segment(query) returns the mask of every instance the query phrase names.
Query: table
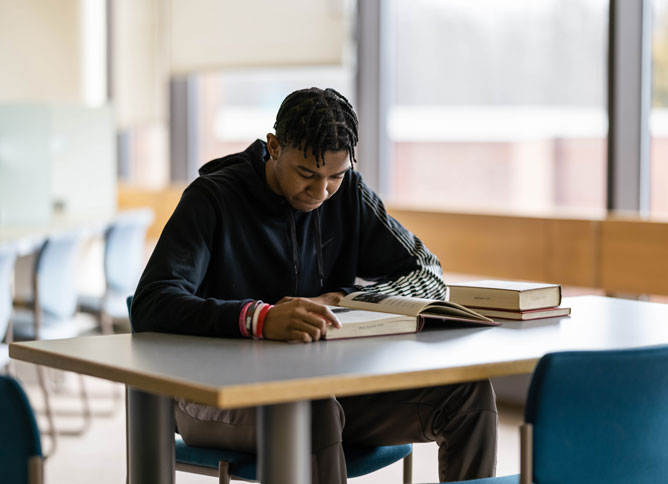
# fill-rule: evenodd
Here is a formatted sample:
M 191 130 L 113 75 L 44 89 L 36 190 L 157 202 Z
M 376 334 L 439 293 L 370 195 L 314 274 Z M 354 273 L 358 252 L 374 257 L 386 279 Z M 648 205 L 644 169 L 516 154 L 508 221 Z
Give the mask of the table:
M 82 337 L 64 340 L 40 341 L 10 344 L 10 357 L 124 383 L 128 386 L 129 450 L 129 470 L 132 483 L 174 483 L 173 396 L 221 407 L 258 406 L 260 468 L 267 477 L 262 482 L 308 482 L 310 478 L 309 401 L 334 395 L 341 396 L 471 381 L 489 377 L 530 373 L 541 356 L 552 351 L 625 348 L 668 344 L 668 305 L 595 296 L 564 298 L 563 305 L 573 307 L 572 316 L 524 322 L 508 322 L 498 327 L 440 330 L 426 329 L 419 334 L 300 344 L 263 341 L 206 338 L 154 333 Z
M 36 252 L 43 243 L 51 236 L 66 232 L 77 231 L 81 233 L 83 237 L 91 237 L 103 234 L 106 229 L 117 217 L 119 213 L 106 213 L 93 216 L 77 216 L 56 215 L 46 223 L 32 224 L 24 224 L 0 225 L 0 245 L 10 245 L 16 250 L 19 257 Z

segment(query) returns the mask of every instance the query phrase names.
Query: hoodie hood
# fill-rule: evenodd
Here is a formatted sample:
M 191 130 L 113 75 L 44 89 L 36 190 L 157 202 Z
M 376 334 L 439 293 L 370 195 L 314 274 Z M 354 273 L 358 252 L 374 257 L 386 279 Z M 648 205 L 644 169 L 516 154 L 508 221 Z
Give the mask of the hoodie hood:
M 285 198 L 274 193 L 266 182 L 265 164 L 269 156 L 265 141 L 258 139 L 242 152 L 225 156 L 208 162 L 198 170 L 202 178 L 209 179 L 218 185 L 230 184 L 230 188 L 237 189 L 242 189 L 270 211 L 277 209 L 284 211 L 290 206 Z
M 264 163 L 269 157 L 265 141 L 258 139 L 242 152 L 229 155 L 210 161 L 203 165 L 199 170 L 199 175 L 207 175 L 221 170 L 227 167 L 244 162 L 247 162 L 254 166 L 254 167 L 263 180 L 265 179 L 264 170 Z

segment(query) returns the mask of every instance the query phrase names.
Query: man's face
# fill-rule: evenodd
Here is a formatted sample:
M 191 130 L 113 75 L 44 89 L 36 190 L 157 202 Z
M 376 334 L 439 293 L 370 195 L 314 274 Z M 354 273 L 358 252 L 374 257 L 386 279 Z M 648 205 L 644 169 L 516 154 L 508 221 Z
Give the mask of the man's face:
M 324 155 L 324 161 L 317 166 L 315 157 L 309 148 L 305 159 L 303 149 L 291 148 L 281 148 L 273 134 L 268 134 L 267 139 L 267 145 L 271 158 L 267 163 L 267 182 L 274 193 L 283 196 L 290 204 L 294 208 L 301 211 L 311 211 L 319 207 L 339 189 L 345 174 L 350 168 L 350 159 L 347 151 L 327 151 Z

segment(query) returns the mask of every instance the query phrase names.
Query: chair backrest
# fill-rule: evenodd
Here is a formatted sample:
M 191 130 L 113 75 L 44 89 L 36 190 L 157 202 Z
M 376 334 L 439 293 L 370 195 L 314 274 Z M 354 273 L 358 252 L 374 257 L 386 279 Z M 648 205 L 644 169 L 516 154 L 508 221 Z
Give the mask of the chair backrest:
M 6 484 L 28 484 L 29 480 L 29 470 L 31 460 L 42 455 L 40 436 L 34 414 L 26 395 L 18 382 L 10 376 L 1 375 L 0 380 L 0 467 L 2 476 L 1 481 Z
M 535 370 L 529 392 L 525 414 L 526 422 L 533 425 L 533 480 L 536 484 L 549 483 L 635 483 L 666 482 L 668 476 L 668 346 L 650 348 L 606 351 L 565 352 L 549 354 L 542 358 Z
M 14 248 L 10 246 L 0 246 L 0 342 L 5 338 L 12 311 L 12 300 L 11 289 L 13 269 L 16 257 L 16 253 Z
M 133 293 L 137 285 L 142 267 L 146 235 L 147 230 L 154 217 L 151 209 L 141 209 L 125 212 L 119 215 L 105 233 L 105 248 L 104 265 L 106 282 L 108 289 L 119 293 L 128 294 Z
M 133 295 L 126 297 L 126 303 L 128 311 L 128 318 L 130 325 L 131 332 L 134 333 L 134 330 L 132 322 L 131 313 L 131 307 L 133 299 Z
M 75 315 L 77 304 L 77 268 L 79 260 L 79 251 L 83 235 L 82 231 L 69 231 L 51 235 L 42 246 L 36 257 L 34 269 L 39 297 L 39 303 L 43 311 L 57 317 L 71 317 Z

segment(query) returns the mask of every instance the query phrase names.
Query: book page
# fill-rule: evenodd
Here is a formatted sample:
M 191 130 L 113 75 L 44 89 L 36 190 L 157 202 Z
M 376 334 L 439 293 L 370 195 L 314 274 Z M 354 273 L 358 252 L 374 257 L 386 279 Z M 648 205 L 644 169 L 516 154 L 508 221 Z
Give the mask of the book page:
M 434 315 L 450 315 L 459 318 L 491 322 L 492 320 L 466 307 L 447 301 L 430 300 L 428 299 L 404 296 L 394 296 L 376 293 L 366 292 L 355 292 L 345 296 L 339 304 L 340 306 L 366 310 L 415 316 L 421 314 L 425 316 Z
M 433 301 L 425 299 L 402 296 L 394 296 L 376 293 L 364 292 L 354 292 L 344 297 L 339 304 L 340 306 L 365 310 L 416 316 L 425 308 L 429 306 Z
M 389 314 L 385 312 L 380 312 L 347 308 L 335 306 L 327 306 L 336 316 L 339 321 L 342 325 L 354 323 L 363 323 L 382 320 L 387 321 L 402 320 L 406 320 L 406 316 L 397 314 Z
M 431 313 L 440 314 L 448 314 L 457 315 L 464 317 L 490 321 L 492 320 L 472 309 L 450 301 L 433 301 L 422 314 L 426 316 Z

